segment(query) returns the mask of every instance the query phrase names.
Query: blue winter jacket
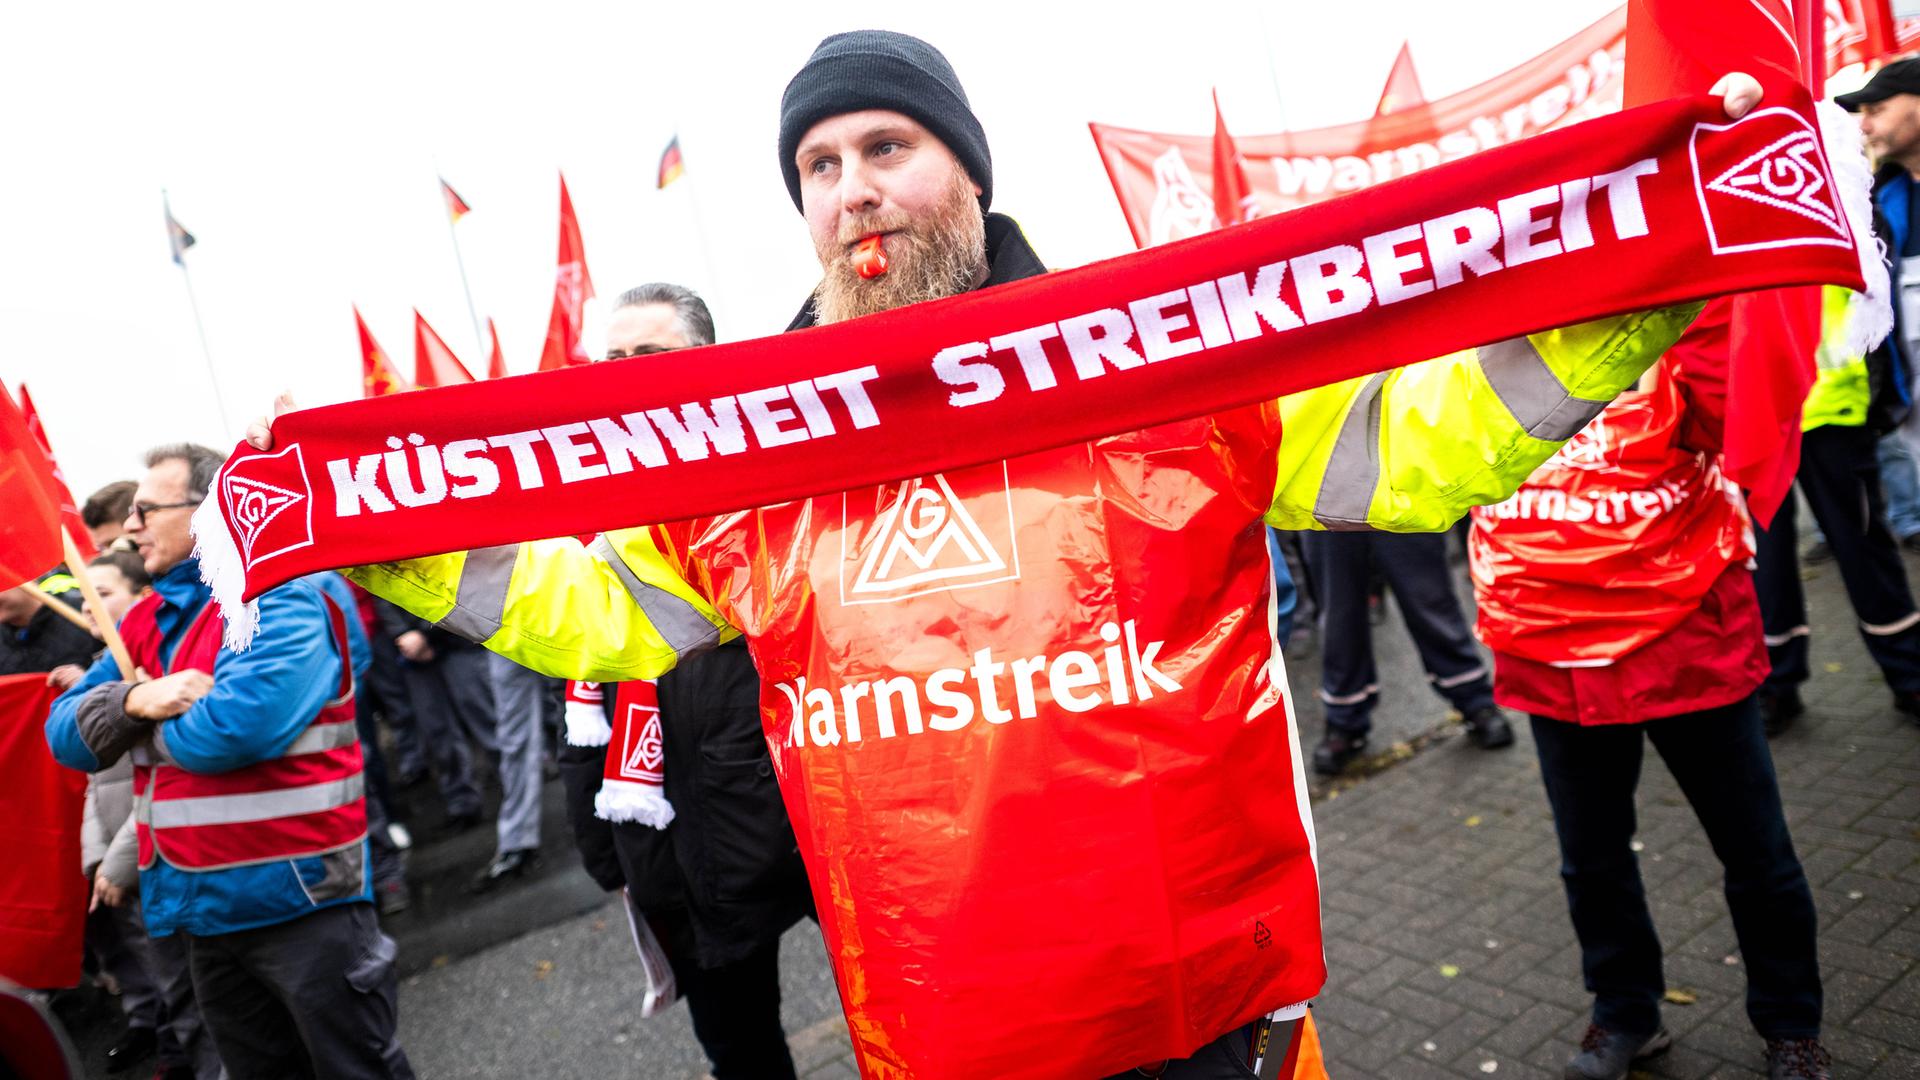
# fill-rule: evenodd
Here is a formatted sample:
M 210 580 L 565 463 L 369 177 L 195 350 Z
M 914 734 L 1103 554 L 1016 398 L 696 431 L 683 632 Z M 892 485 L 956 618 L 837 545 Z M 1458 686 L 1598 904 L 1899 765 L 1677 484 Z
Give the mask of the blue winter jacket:
M 318 584 L 302 578 L 260 596 L 261 630 L 248 652 L 221 651 L 215 663 L 213 689 L 180 716 L 163 722 L 166 749 L 183 769 L 205 773 L 226 772 L 278 756 L 308 726 L 337 689 L 342 667 Z M 143 911 L 149 933 L 160 937 L 180 930 L 202 937 L 277 924 L 332 906 L 372 899 L 365 840 L 356 846 L 333 854 L 213 871 L 184 871 L 160 859 L 140 873 Z M 110 654 L 97 661 L 84 678 L 55 701 L 46 724 L 47 741 L 56 759 L 68 767 L 94 773 L 114 763 L 100 760 L 83 739 L 76 718 L 81 701 L 98 688 L 121 680 Z M 197 561 L 190 558 L 153 582 L 163 601 L 155 617 L 162 636 L 162 655 L 169 663 L 182 635 L 212 595 L 200 581 Z

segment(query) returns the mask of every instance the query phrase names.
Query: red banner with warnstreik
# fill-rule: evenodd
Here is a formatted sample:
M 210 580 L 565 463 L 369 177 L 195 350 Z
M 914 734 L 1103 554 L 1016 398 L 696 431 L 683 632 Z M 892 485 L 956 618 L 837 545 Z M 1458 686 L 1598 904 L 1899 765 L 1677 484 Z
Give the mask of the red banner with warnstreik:
M 811 330 L 655 358 L 616 362 L 314 408 L 280 418 L 272 452 L 238 446 L 195 519 L 205 573 L 226 608 L 237 645 L 251 634 L 239 603 L 284 580 L 325 569 L 713 514 L 931 474 L 1202 415 L 1545 329 L 1732 292 L 1822 282 L 1861 288 L 1859 259 L 1803 90 L 1778 84 L 1749 116 L 1731 123 L 1714 96 L 1673 99 L 1516 143 L 1321 204 L 1071 270 Z
M 1497 78 L 1440 100 L 1359 122 L 1298 132 L 1236 137 L 1255 196 L 1266 214 L 1319 202 L 1620 109 L 1627 14 L 1624 6 L 1552 49 Z M 1206 232 L 1214 227 L 1211 137 L 1134 130 L 1094 122 L 1090 128 L 1137 245 L 1146 247 Z
M 44 672 L 0 677 L 0 821 L 6 822 L 8 871 L 0 876 L 0 976 L 29 988 L 48 989 L 75 986 L 81 973 L 83 927 L 87 908 L 87 883 L 82 871 L 79 839 L 86 775 L 60 766 L 49 752 L 43 728 L 50 706 L 59 691 L 48 686 Z

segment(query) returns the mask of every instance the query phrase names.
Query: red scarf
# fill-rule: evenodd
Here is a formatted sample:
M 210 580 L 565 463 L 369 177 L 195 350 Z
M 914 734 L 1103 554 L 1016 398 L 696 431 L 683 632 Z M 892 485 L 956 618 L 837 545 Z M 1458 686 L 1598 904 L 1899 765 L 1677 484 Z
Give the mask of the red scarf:
M 251 617 L 239 601 L 311 571 L 718 513 L 963 467 L 1226 409 L 1546 328 L 1732 292 L 1805 284 L 1862 286 L 1859 263 L 1803 90 L 1783 85 L 1743 121 L 1729 124 L 1716 97 L 1678 98 L 1540 135 L 1321 204 L 1087 266 L 805 332 L 718 346 L 662 361 L 617 362 L 315 408 L 280 418 L 270 454 L 239 446 L 195 520 L 204 574 L 225 606 L 233 645 L 251 639 Z

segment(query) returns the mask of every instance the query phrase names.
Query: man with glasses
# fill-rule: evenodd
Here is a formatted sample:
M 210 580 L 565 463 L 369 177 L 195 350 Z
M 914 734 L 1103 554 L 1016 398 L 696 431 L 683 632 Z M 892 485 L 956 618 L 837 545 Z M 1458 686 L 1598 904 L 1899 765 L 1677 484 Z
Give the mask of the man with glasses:
M 371 903 L 360 748 L 354 724 L 353 685 L 345 614 L 307 578 L 270 591 L 258 602 L 275 620 L 246 653 L 226 650 L 210 588 L 201 581 L 188 521 L 214 482 L 223 457 L 203 445 L 173 444 L 150 451 L 127 518 L 128 530 L 156 592 L 129 610 L 120 627 L 141 677 L 127 682 L 110 656 L 99 661 L 53 705 L 45 730 L 55 758 L 71 768 L 97 773 L 130 754 L 134 764 L 141 901 L 151 937 L 184 937 L 195 996 L 222 1059 L 234 1080 L 309 1075 L 410 1078 L 413 1074 L 396 1036 L 395 944 L 379 930 Z

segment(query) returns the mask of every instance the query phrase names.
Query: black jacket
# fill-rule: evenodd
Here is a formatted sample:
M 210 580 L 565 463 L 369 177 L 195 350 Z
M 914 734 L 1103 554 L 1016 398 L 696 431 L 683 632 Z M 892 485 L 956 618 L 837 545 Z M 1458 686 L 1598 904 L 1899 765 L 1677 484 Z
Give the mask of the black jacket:
M 89 633 L 51 611 L 43 608 L 35 611 L 25 628 L 0 624 L 0 675 L 47 671 L 64 664 L 90 665 L 101 643 Z M 57 596 L 55 600 L 79 611 L 78 589 L 73 594 Z
M 608 748 L 563 746 L 559 756 L 572 824 L 588 874 L 608 890 L 626 884 L 642 911 L 684 911 L 692 924 L 697 964 L 705 969 L 736 961 L 780 935 L 813 909 L 805 872 L 773 772 L 759 714 L 759 680 L 744 642 L 737 640 L 685 661 L 657 681 L 665 747 L 666 796 L 675 808 L 675 820 L 663 831 L 642 824 L 613 824 L 593 816 L 593 796 L 599 790 Z M 610 707 L 618 687 L 607 683 L 603 688 Z

